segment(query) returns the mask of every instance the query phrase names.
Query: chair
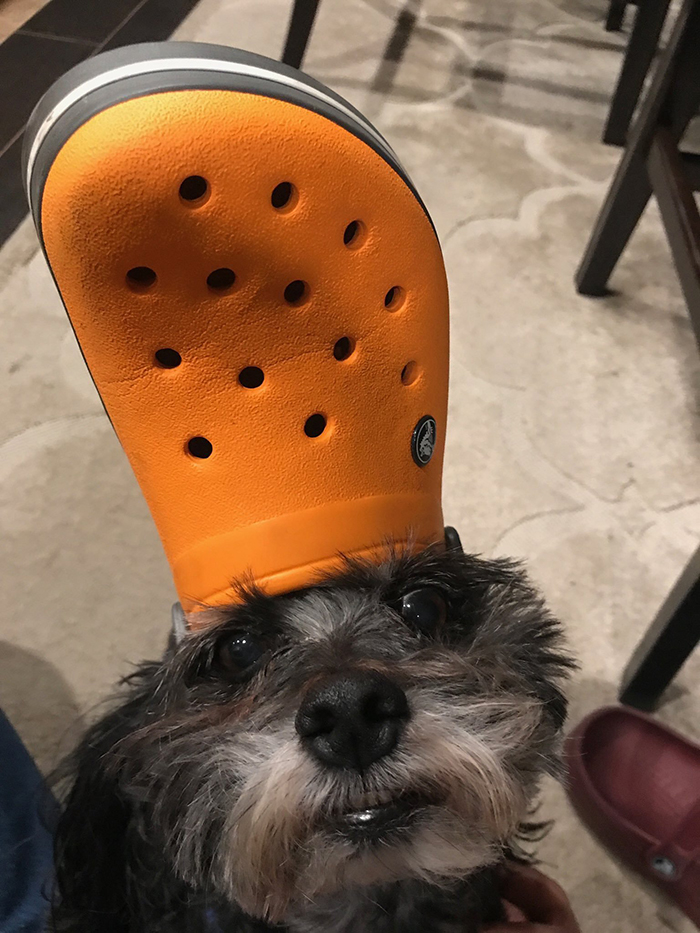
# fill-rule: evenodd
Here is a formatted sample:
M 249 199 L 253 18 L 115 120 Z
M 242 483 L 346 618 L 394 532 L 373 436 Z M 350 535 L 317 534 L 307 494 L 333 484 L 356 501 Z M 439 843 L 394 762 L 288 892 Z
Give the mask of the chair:
M 606 31 L 616 32 L 620 30 L 622 25 L 626 9 L 631 0 L 610 0 L 605 27 Z
M 583 295 L 600 296 L 607 293 L 607 281 L 653 192 L 656 198 L 697 341 L 700 346 L 700 215 L 692 193 L 700 188 L 700 156 L 679 150 L 679 142 L 700 103 L 700 0 L 683 0 L 667 49 L 663 52 L 596 223 L 576 277 L 577 290 Z M 621 701 L 645 710 L 655 708 L 663 691 L 700 639 L 700 548 L 684 571 L 637 650 L 623 676 Z
M 282 58 L 283 63 L 299 69 L 301 68 L 310 37 L 320 0 L 294 0 L 291 18 Z
M 680 577 L 636 650 L 623 675 L 620 693 L 621 702 L 645 711 L 652 711 L 658 704 L 662 694 L 700 640 L 700 547 Z
M 603 141 L 608 144 L 621 146 L 625 144 L 629 126 L 647 74 L 656 53 L 660 36 L 671 0 L 639 0 L 633 27 L 628 43 L 603 135 Z M 611 0 L 606 25 L 608 31 L 620 30 L 625 9 L 630 0 Z

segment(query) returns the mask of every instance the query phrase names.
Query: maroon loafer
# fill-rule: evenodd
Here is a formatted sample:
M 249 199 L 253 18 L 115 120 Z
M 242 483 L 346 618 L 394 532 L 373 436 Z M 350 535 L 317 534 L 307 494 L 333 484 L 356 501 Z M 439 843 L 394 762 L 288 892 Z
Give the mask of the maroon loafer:
M 700 747 L 648 716 L 626 707 L 604 707 L 588 715 L 568 736 L 565 747 L 569 797 L 580 818 L 608 849 L 633 870 L 654 883 L 700 928 Z

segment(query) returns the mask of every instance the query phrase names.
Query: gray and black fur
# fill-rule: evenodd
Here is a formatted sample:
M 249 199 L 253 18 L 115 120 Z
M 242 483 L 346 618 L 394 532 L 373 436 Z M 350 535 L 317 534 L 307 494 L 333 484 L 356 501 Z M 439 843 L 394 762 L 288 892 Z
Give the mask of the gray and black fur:
M 562 648 L 561 630 L 517 565 L 435 548 L 413 556 L 391 553 L 381 566 L 349 561 L 345 572 L 297 594 L 272 598 L 249 588 L 239 606 L 209 612 L 206 625 L 127 678 L 122 703 L 89 730 L 76 752 L 56 836 L 56 887 L 51 923 L 56 933 L 258 933 L 274 929 L 300 933 L 471 933 L 499 915 L 498 870 L 517 840 L 544 773 L 557 773 L 557 742 L 567 710 L 562 687 L 572 664 Z

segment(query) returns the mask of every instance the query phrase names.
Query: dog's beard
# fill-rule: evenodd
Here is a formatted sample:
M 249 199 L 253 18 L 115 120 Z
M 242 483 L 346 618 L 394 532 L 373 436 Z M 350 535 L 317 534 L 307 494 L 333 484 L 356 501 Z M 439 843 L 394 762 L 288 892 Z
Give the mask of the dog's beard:
M 380 567 L 353 566 L 348 576 L 286 600 L 249 594 L 240 608 L 223 611 L 158 664 L 146 665 L 132 680 L 132 696 L 87 735 L 77 755 L 77 780 L 59 834 L 57 872 L 64 893 L 74 885 L 71 878 L 93 878 L 82 827 L 82 808 L 111 807 L 109 792 L 117 796 L 118 823 L 128 811 L 124 842 L 124 869 L 135 876 L 157 866 L 164 902 L 183 880 L 198 897 L 218 896 L 253 916 L 290 923 L 315 905 L 322 911 L 341 893 L 408 879 L 448 886 L 499 860 L 527 815 L 542 773 L 557 771 L 557 742 L 567 707 L 560 687 L 572 664 L 561 650 L 560 630 L 521 573 L 512 564 L 425 551 L 417 557 L 392 559 Z M 314 685 L 341 671 L 389 679 L 407 700 L 398 742 L 366 763 L 335 768 L 304 741 L 297 716 Z M 442 634 L 418 633 L 394 607 L 402 594 L 436 586 L 451 606 Z M 236 679 L 216 666 L 221 646 L 237 633 L 250 631 L 270 640 L 266 659 L 252 676 Z M 367 832 L 364 813 L 398 813 L 397 819 L 381 817 Z M 113 791 L 95 791 L 94 772 L 99 776 Z
M 217 888 L 251 914 L 278 923 L 292 908 L 312 904 L 321 896 L 341 889 L 412 878 L 443 882 L 464 875 L 501 857 L 502 847 L 523 819 L 533 788 L 524 782 L 520 759 L 525 748 L 531 753 L 533 739 L 541 725 L 540 704 L 517 698 L 480 698 L 459 709 L 435 690 L 415 691 L 409 698 L 414 712 L 399 751 L 362 774 L 323 770 L 302 750 L 292 724 L 255 733 L 237 733 L 214 754 L 208 747 L 209 772 L 183 815 L 174 862 L 184 878 L 196 883 L 211 853 L 211 832 L 218 836 L 211 867 Z M 350 839 L 338 831 L 336 820 L 346 814 L 399 798 L 413 800 L 414 814 L 407 825 L 371 841 Z M 214 828 L 212 815 L 223 815 Z

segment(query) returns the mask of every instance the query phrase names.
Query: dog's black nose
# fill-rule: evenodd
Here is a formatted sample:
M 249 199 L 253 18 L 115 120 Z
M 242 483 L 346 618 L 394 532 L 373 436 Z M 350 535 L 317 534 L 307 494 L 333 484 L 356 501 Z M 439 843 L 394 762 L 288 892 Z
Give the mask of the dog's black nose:
M 375 672 L 354 672 L 333 677 L 310 690 L 302 702 L 297 714 L 295 726 L 306 746 L 321 763 L 336 767 L 361 771 L 391 752 L 395 748 L 404 724 L 409 717 L 409 705 L 404 691 L 385 675 Z

